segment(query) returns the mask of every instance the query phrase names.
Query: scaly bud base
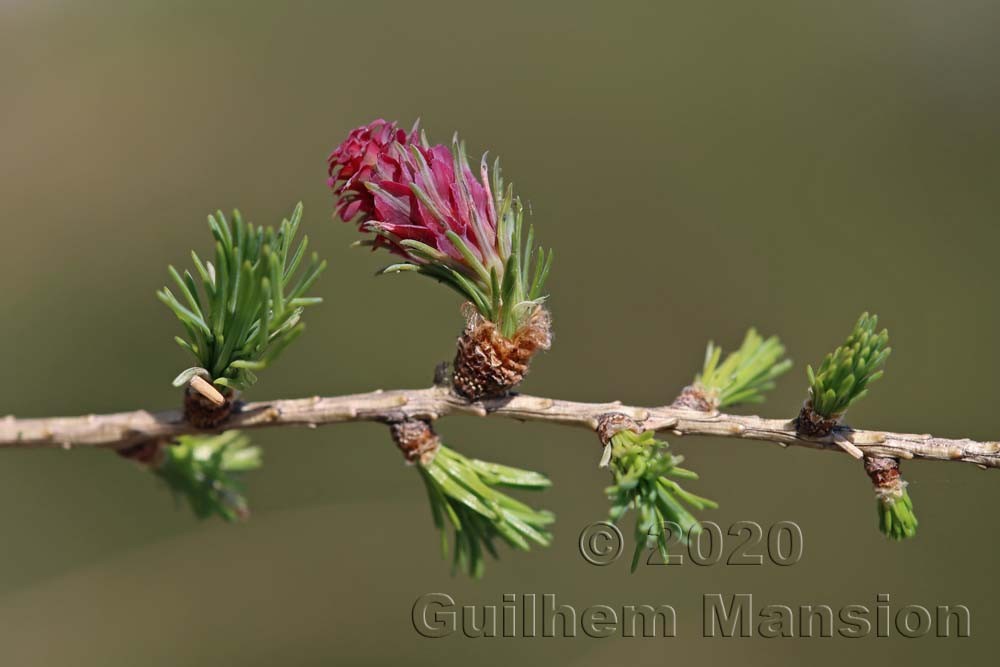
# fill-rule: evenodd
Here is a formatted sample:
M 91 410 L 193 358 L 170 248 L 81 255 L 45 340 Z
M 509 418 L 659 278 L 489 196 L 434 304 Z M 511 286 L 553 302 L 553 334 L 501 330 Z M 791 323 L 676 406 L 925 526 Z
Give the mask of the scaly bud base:
M 718 407 L 718 391 L 714 392 L 707 390 L 699 383 L 686 386 L 672 403 L 672 407 L 681 409 L 685 409 L 703 412 L 715 412 Z
M 225 400 L 222 405 L 217 405 L 201 394 L 188 387 L 185 391 L 184 400 L 184 412 L 186 420 L 195 427 L 205 429 L 215 428 L 222 424 L 230 415 L 233 409 L 234 397 L 234 392 L 228 388 L 221 392 Z
M 531 358 L 537 351 L 549 349 L 551 342 L 550 319 L 547 310 L 537 305 L 532 313 L 515 332 L 512 338 L 506 338 L 499 331 L 496 324 L 485 319 L 472 308 L 467 308 L 467 326 L 458 340 L 454 368 L 453 387 L 458 394 L 472 401 L 502 396 L 519 383 L 527 371 Z
M 440 447 L 440 440 L 428 422 L 421 420 L 408 420 L 390 424 L 390 429 L 393 440 L 402 453 L 407 462 L 412 464 L 419 463 L 427 466 L 432 462 Z
M 837 415 L 833 417 L 825 417 L 819 414 L 815 411 L 811 400 L 807 400 L 803 406 L 798 417 L 795 420 L 795 424 L 796 430 L 799 434 L 810 437 L 824 437 L 828 435 L 839 425 L 842 415 Z

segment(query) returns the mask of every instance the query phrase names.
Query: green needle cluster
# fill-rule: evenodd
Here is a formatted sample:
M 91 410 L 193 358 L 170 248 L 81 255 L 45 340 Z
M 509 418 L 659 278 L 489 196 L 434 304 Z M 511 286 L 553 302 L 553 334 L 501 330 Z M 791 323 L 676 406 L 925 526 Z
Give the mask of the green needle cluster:
M 624 429 L 612 435 L 610 466 L 615 482 L 606 492 L 612 504 L 609 517 L 616 522 L 631 508 L 636 510 L 635 547 L 631 567 L 633 573 L 638 565 L 642 552 L 655 545 L 666 563 L 669 534 L 664 527 L 670 523 L 683 543 L 701 530 L 700 524 L 688 510 L 685 504 L 697 510 L 714 509 L 718 507 L 717 503 L 684 490 L 673 478 L 692 480 L 698 479 L 697 473 L 678 466 L 684 459 L 668 452 L 668 443 L 655 439 L 653 430 L 639 433 Z
M 541 546 L 548 546 L 553 538 L 547 527 L 556 519 L 551 512 L 537 510 L 501 492 L 499 488 L 543 489 L 552 485 L 548 478 L 538 473 L 468 458 L 441 444 L 432 461 L 417 466 L 426 487 L 435 524 L 441 532 L 442 553 L 447 557 L 448 543 L 446 528 L 450 523 L 454 534 L 453 571 L 460 569 L 475 578 L 481 577 L 485 568 L 485 554 L 499 557 L 494 542 L 499 539 L 518 549 L 529 550 L 532 542 Z
M 918 524 L 914 511 L 912 501 L 904 486 L 896 493 L 892 495 L 886 494 L 880 494 L 877 501 L 877 508 L 880 531 L 889 538 L 895 540 L 901 540 L 915 537 Z
M 181 436 L 176 444 L 165 447 L 163 462 L 153 472 L 167 484 L 176 496 L 185 498 L 195 515 L 203 519 L 217 514 L 228 522 L 247 518 L 249 514 L 248 504 L 234 475 L 259 468 L 262 464 L 260 448 L 250 445 L 248 438 L 236 431 L 229 431 L 218 435 L 208 436 Z
M 792 360 L 783 357 L 785 349 L 776 335 L 764 340 L 752 327 L 747 332 L 739 349 L 731 353 L 719 364 L 723 350 L 712 342 L 707 345 L 703 370 L 695 379 L 695 386 L 699 385 L 718 408 L 740 404 L 764 402 L 766 392 L 774 388 L 776 378 L 791 368 Z
M 187 338 L 175 338 L 178 344 L 192 353 L 200 365 L 182 373 L 174 382 L 178 386 L 185 384 L 196 374 L 207 373 L 218 386 L 242 390 L 256 381 L 255 372 L 265 368 L 305 327 L 300 321 L 303 307 L 321 302 L 320 298 L 309 298 L 305 294 L 326 266 L 315 253 L 297 277 L 308 243 L 307 236 L 293 249 L 293 244 L 302 216 L 302 207 L 299 203 L 289 220 L 284 220 L 278 229 L 258 227 L 244 221 L 237 210 L 229 222 L 221 212 L 209 217 L 208 222 L 215 241 L 214 261 L 203 261 L 196 252 L 191 252 L 197 278 L 187 270 L 181 275 L 172 265 L 169 270 L 179 292 L 180 299 L 167 287 L 156 294 L 177 315 L 187 334 Z
M 844 344 L 825 357 L 817 373 L 810 365 L 807 370 L 813 412 L 827 419 L 836 419 L 843 415 L 849 407 L 867 394 L 869 384 L 883 376 L 882 368 L 892 349 L 888 347 L 889 337 L 887 330 L 876 333 L 878 318 L 865 313 L 861 315 Z

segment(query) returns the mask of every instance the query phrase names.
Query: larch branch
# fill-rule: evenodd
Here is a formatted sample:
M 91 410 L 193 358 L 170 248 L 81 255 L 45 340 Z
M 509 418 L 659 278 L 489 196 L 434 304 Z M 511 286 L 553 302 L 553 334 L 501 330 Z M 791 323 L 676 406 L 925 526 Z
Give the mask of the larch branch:
M 244 403 L 215 431 L 199 430 L 185 421 L 182 411 L 151 412 L 143 410 L 110 414 L 73 417 L 19 419 L 12 416 L 0 418 L 0 448 L 83 447 L 122 448 L 152 440 L 168 440 L 183 435 L 227 430 L 297 425 L 311 427 L 337 423 L 365 421 L 391 423 L 407 419 L 435 419 L 451 415 L 492 416 L 576 426 L 594 430 L 601 415 L 613 412 L 626 414 L 644 428 L 679 436 L 695 435 L 769 442 L 842 452 L 837 440 L 848 441 L 869 456 L 968 462 L 984 468 L 1000 468 L 1000 442 L 941 438 L 925 434 L 911 434 L 840 427 L 826 437 L 814 438 L 799 435 L 792 420 L 703 412 L 666 406 L 645 408 L 612 403 L 587 403 L 516 394 L 507 397 L 469 403 L 446 388 L 437 386 L 425 389 L 380 391 L 350 395 Z

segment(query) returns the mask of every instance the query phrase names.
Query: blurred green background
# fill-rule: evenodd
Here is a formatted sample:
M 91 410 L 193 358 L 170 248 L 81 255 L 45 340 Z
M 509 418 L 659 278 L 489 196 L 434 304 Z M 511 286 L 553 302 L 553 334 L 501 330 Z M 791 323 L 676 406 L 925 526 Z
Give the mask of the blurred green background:
M 208 250 L 207 213 L 237 207 L 256 222 L 276 222 L 302 199 L 308 232 L 331 264 L 316 290 L 328 303 L 309 312 L 307 333 L 247 395 L 254 400 L 428 385 L 436 361 L 450 358 L 461 321 L 454 295 L 418 276 L 370 277 L 387 258 L 349 249 L 355 229 L 331 220 L 324 157 L 352 128 L 380 116 L 410 124 L 417 116 L 437 142 L 458 130 L 474 150 L 502 155 L 506 173 L 529 203 L 541 242 L 557 249 L 550 286 L 557 344 L 536 362 L 524 391 L 567 398 L 662 404 L 692 378 L 709 337 L 731 349 L 749 324 L 781 335 L 797 364 L 762 411 L 792 417 L 805 394 L 804 369 L 840 341 L 862 309 L 877 311 L 894 338 L 887 376 L 849 416 L 856 426 L 996 438 L 996 259 L 1000 164 L 999 7 L 990 2 L 554 3 L 69 3 L 0 1 L 0 217 L 3 227 L 0 415 L 39 416 L 175 406 L 180 400 L 169 380 L 190 362 L 171 339 L 180 327 L 154 296 L 170 263 L 186 264 L 190 248 Z M 549 472 L 556 486 L 535 500 L 560 516 L 553 548 L 491 562 L 482 583 L 453 577 L 439 556 L 421 484 L 377 424 L 257 432 L 268 464 L 248 481 L 255 516 L 245 526 L 196 521 L 148 476 L 107 451 L 6 451 L 0 466 L 0 663 L 7 665 L 321 665 L 569 663 L 583 665 L 867 663 L 874 651 L 910 665 L 993 663 L 995 518 L 1000 478 L 964 464 L 905 464 L 922 527 L 911 544 L 890 543 L 877 532 L 870 484 L 857 463 L 844 456 L 711 439 L 673 440 L 703 479 L 690 488 L 722 502 L 713 520 L 797 521 L 805 534 L 805 557 L 794 567 L 647 568 L 627 577 L 625 563 L 595 569 L 577 555 L 578 531 L 607 512 L 597 441 L 585 431 L 456 417 L 439 424 L 445 441 L 467 453 Z M 679 611 L 678 639 L 421 640 L 409 623 L 414 599 L 439 590 L 466 604 L 500 604 L 502 593 L 551 593 L 574 606 L 670 603 Z M 973 611 L 972 639 L 702 640 L 701 595 L 746 592 L 763 603 L 875 604 L 876 593 L 891 593 L 893 605 L 966 603 Z

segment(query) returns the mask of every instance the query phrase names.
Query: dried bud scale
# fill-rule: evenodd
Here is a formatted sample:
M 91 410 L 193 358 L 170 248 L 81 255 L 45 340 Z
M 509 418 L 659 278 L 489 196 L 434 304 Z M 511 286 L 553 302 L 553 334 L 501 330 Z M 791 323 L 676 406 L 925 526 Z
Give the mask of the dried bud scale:
M 864 457 L 863 464 L 866 472 L 869 476 L 877 492 L 891 494 L 896 493 L 902 484 L 898 461 L 890 457 Z
M 536 352 L 549 349 L 551 342 L 550 318 L 543 306 L 536 306 L 531 316 L 524 321 L 511 338 L 504 337 L 495 324 L 485 319 L 474 309 L 467 309 L 467 325 L 458 340 L 454 365 L 453 386 L 456 393 L 472 401 L 502 396 L 519 383 L 527 372 L 530 361 Z
M 718 406 L 718 394 L 708 390 L 698 382 L 694 384 L 686 386 L 672 403 L 672 407 L 702 412 L 713 412 L 717 410 Z
M 795 420 L 796 431 L 802 435 L 810 437 L 824 437 L 830 434 L 840 424 L 840 415 L 835 415 L 828 417 L 819 414 L 815 411 L 811 400 L 806 400 L 801 409 L 799 414 Z
M 403 454 L 407 462 L 412 464 L 419 463 L 426 465 L 432 461 L 440 446 L 440 441 L 429 422 L 422 420 L 407 420 L 390 424 L 390 431 L 394 442 Z
M 185 390 L 184 397 L 184 411 L 185 419 L 195 427 L 203 429 L 213 429 L 219 427 L 231 415 L 234 405 L 235 392 L 225 387 L 221 392 L 225 403 L 218 405 L 205 396 L 188 386 Z
M 599 464 L 599 468 L 609 468 L 613 454 L 613 438 L 619 433 L 625 431 L 635 434 L 639 434 L 643 431 L 634 420 L 623 413 L 612 412 L 600 415 L 597 422 L 596 431 L 603 448 L 603 452 Z
M 611 444 L 612 437 L 618 433 L 626 430 L 637 434 L 643 432 L 635 420 L 623 413 L 617 412 L 610 412 L 601 415 L 598 419 L 596 430 L 601 444 L 605 446 Z

